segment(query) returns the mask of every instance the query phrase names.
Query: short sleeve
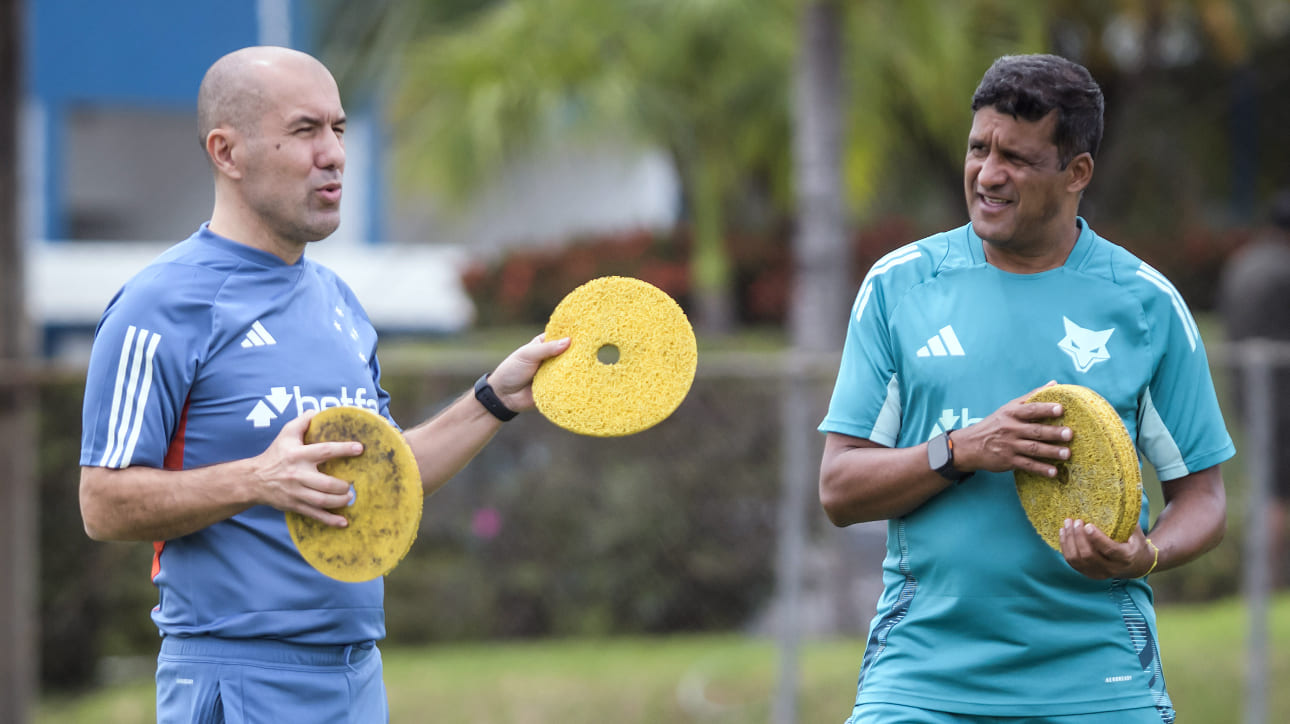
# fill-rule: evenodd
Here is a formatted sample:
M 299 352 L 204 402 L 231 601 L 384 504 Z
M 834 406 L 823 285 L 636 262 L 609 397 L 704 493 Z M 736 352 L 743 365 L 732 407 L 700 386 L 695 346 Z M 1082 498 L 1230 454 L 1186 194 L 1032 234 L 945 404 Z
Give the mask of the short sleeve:
M 1139 406 L 1138 447 L 1162 480 L 1170 480 L 1211 467 L 1232 457 L 1236 452 L 1218 404 L 1207 357 L 1197 324 L 1180 293 L 1164 276 L 1146 264 L 1142 264 L 1136 275 L 1147 283 L 1147 312 L 1158 362 Z
M 207 284 L 176 283 L 175 269 L 167 265 L 156 265 L 144 270 L 123 288 L 109 304 L 97 328 L 89 362 L 83 408 L 81 465 L 120 468 L 138 465 L 162 468 L 168 446 L 177 431 L 200 359 L 211 333 L 210 300 L 215 297 Z M 179 273 L 190 278 L 203 272 L 180 267 Z
M 923 257 L 917 246 L 911 244 L 891 252 L 872 267 L 861 286 L 852 308 L 838 374 L 827 414 L 819 429 L 824 432 L 834 432 L 867 439 L 882 445 L 895 446 L 899 438 L 901 425 L 901 400 L 897 367 L 888 321 L 892 301 L 889 283 L 896 268 Z

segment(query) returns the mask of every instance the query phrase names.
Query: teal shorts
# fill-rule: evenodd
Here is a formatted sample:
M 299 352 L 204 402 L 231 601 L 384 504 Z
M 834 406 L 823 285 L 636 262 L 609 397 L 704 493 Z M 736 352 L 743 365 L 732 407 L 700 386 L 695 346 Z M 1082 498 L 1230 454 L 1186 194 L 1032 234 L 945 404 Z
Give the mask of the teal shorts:
M 156 674 L 156 711 L 158 724 L 286 724 L 297 721 L 315 724 L 371 724 L 389 721 L 388 706 L 382 676 L 382 658 L 374 641 L 348 646 L 315 646 L 260 639 L 237 640 L 206 637 L 165 637 L 162 642 Z
M 1147 707 L 1125 710 L 1073 715 L 1008 717 L 969 715 L 923 709 L 887 703 L 868 703 L 856 706 L 846 724 L 1170 724 L 1174 717 L 1172 708 L 1161 710 L 1155 707 Z

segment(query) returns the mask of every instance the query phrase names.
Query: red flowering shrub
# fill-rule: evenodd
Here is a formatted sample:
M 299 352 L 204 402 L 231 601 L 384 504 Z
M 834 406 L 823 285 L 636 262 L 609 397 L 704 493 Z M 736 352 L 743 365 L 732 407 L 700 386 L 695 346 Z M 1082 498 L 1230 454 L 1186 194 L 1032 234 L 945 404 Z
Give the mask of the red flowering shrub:
M 673 231 L 656 233 L 642 230 L 578 239 L 566 245 L 518 250 L 496 260 L 472 264 L 463 275 L 464 285 L 476 306 L 479 325 L 543 325 L 558 302 L 577 286 L 599 276 L 618 275 L 639 278 L 661 288 L 688 310 L 691 293 L 690 265 L 691 243 L 688 229 L 681 225 Z M 1164 231 L 1151 235 L 1122 236 L 1112 225 L 1098 225 L 1098 232 L 1133 251 L 1167 275 L 1196 309 L 1210 309 L 1219 270 L 1229 254 L 1248 236 L 1248 230 L 1193 227 L 1179 237 Z M 785 321 L 792 280 L 791 228 L 759 234 L 735 234 L 726 239 L 732 265 L 737 321 L 746 325 L 779 325 Z M 922 228 L 910 217 L 893 215 L 880 218 L 856 231 L 850 236 L 852 285 L 857 288 L 870 267 L 886 253 L 938 230 Z

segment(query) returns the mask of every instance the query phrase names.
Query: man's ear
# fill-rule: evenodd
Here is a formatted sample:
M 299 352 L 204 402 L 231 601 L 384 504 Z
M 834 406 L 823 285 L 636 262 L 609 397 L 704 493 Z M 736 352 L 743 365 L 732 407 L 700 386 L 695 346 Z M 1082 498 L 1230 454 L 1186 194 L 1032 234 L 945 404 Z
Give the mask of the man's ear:
M 1092 156 L 1086 152 L 1078 155 L 1069 162 L 1065 171 L 1070 175 L 1067 189 L 1072 193 L 1078 194 L 1083 192 L 1091 182 L 1094 168 L 1094 162 Z
M 235 130 L 221 126 L 210 131 L 206 138 L 206 150 L 212 164 L 218 172 L 235 179 L 241 179 L 242 173 L 238 161 L 238 145 L 242 140 Z

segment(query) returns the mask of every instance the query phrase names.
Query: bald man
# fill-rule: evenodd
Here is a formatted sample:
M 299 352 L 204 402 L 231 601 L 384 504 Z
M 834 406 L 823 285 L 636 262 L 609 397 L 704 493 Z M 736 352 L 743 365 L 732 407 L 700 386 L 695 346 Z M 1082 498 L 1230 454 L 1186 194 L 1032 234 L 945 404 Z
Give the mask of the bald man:
M 324 407 L 352 404 L 390 417 L 388 395 L 381 385 L 376 332 L 352 291 L 336 274 L 306 257 L 307 245 L 330 236 L 340 222 L 346 119 L 334 77 L 317 59 L 298 51 L 254 46 L 229 53 L 209 68 L 198 91 L 200 137 L 215 178 L 212 218 L 129 280 L 108 305 L 97 329 L 87 377 L 83 416 L 80 500 L 85 529 L 92 539 L 154 542 L 152 575 L 160 600 L 151 613 L 162 637 L 156 677 L 158 722 L 372 722 L 389 720 L 377 641 L 385 636 L 382 580 L 347 584 L 319 574 L 296 552 L 284 520 L 288 510 L 343 528 L 347 520 L 332 511 L 349 503 L 349 484 L 319 472 L 318 463 L 362 452 L 358 442 L 303 443 L 311 416 Z M 545 341 L 540 335 L 517 349 L 439 415 L 403 433 L 417 460 L 426 494 L 433 493 L 483 448 L 504 421 L 533 406 L 531 382 L 540 362 L 567 349 L 568 340 Z

